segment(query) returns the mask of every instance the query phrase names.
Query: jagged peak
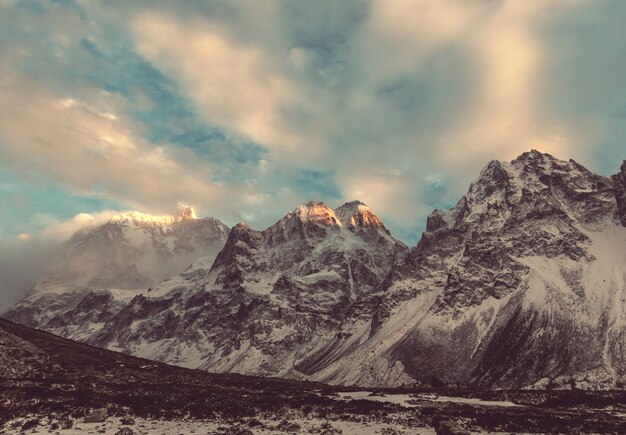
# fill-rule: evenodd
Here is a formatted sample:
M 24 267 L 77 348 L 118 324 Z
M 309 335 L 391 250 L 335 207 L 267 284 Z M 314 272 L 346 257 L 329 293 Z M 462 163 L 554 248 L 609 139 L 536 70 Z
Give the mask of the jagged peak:
M 525 184 L 534 183 L 538 180 L 545 184 L 548 180 L 560 178 L 569 182 L 581 189 L 583 184 L 603 183 L 604 176 L 596 174 L 573 159 L 563 160 L 557 158 L 547 153 L 542 153 L 532 149 L 531 151 L 524 153 L 509 163 L 508 167 L 513 174 L 519 179 L 523 180 Z
M 344 210 L 363 211 L 373 213 L 373 212 L 369 206 L 363 202 L 358 200 L 354 200 L 345 203 L 335 209 L 335 213 L 339 210 Z
M 322 201 L 311 200 L 311 201 L 299 205 L 298 208 L 302 207 L 305 208 L 323 207 L 327 207 L 327 205 Z
M 576 175 L 577 174 L 591 174 L 591 172 L 581 165 L 571 159 L 568 161 L 561 160 L 547 153 L 543 153 L 535 149 L 523 153 L 516 158 L 509 162 L 504 162 L 497 160 L 493 160 L 483 167 L 479 176 L 470 187 L 470 192 L 481 186 L 491 185 L 492 187 L 501 188 L 507 184 L 507 181 L 513 178 L 521 180 L 525 183 L 534 183 L 538 178 L 558 174 Z
M 252 228 L 247 224 L 243 222 L 239 222 L 234 226 L 230 229 L 227 240 L 226 245 L 224 248 L 225 250 L 229 246 L 240 241 L 242 241 L 248 244 L 251 244 L 253 239 L 257 239 L 260 233 Z
M 308 203 L 302 204 L 297 207 L 285 217 L 288 218 L 296 218 L 303 222 L 314 222 L 334 226 L 341 226 L 341 223 L 335 214 L 334 210 L 328 207 L 324 202 L 318 201 L 309 201 Z
M 234 226 L 232 227 L 231 232 L 243 231 L 247 231 L 251 230 L 251 227 L 246 223 L 242 221 L 240 222 L 239 222 Z
M 384 228 L 384 225 L 381 219 L 364 203 L 358 200 L 355 200 L 348 202 L 335 209 L 335 213 L 342 225 L 348 228 L 365 227 Z
M 533 149 L 524 152 L 518 156 L 515 160 L 520 159 L 525 159 L 550 158 L 554 159 L 554 157 L 548 153 L 544 153 L 538 150 L 533 148 Z
M 488 179 L 488 180 L 503 181 L 509 178 L 509 173 L 507 170 L 508 163 L 504 163 L 498 160 L 491 160 L 481 171 L 477 181 Z
M 193 207 L 185 206 L 175 215 L 153 215 L 137 211 L 122 213 L 111 218 L 111 222 L 132 222 L 136 224 L 147 224 L 166 225 L 170 225 L 177 222 L 190 221 L 198 219 Z
M 557 158 L 547 153 L 543 153 L 534 149 L 530 150 L 532 151 L 525 152 L 510 162 L 511 166 L 525 171 L 529 171 L 537 173 L 543 173 L 558 170 L 585 169 L 583 170 L 587 170 L 573 160 L 566 161 Z
M 197 216 L 193 207 L 191 206 L 183 206 L 180 210 L 177 216 L 178 220 L 190 220 L 197 219 Z
M 555 195 L 560 198 L 557 203 L 562 202 L 564 197 L 573 202 L 563 207 L 563 212 L 570 215 L 575 214 L 572 210 L 585 209 L 586 195 L 596 193 L 603 195 L 611 189 L 612 183 L 608 177 L 595 174 L 572 159 L 565 161 L 534 149 L 522 154 L 510 162 L 492 160 L 482 169 L 479 176 L 470 186 L 468 191 L 450 212 L 449 216 L 454 222 L 487 220 L 494 225 L 500 225 L 504 223 L 508 215 L 522 200 L 542 195 L 546 198 Z M 439 228 L 443 221 L 436 216 L 432 216 L 431 228 Z M 581 215 L 577 218 L 583 219 L 587 218 Z
M 429 232 L 433 232 L 443 228 L 447 228 L 453 225 L 453 223 L 448 213 L 440 209 L 436 209 L 428 216 L 427 220 L 426 231 Z
M 478 181 L 486 176 L 490 176 L 494 173 L 511 172 L 515 169 L 532 168 L 539 170 L 543 170 L 555 167 L 563 168 L 572 164 L 579 166 L 579 164 L 572 160 L 568 162 L 559 159 L 547 153 L 543 153 L 535 149 L 532 149 L 521 154 L 510 162 L 506 162 L 499 160 L 491 160 L 481 169 Z
M 354 207 L 363 206 L 369 208 L 365 203 L 359 200 L 353 200 L 345 203 L 341 206 L 340 207 L 352 206 Z

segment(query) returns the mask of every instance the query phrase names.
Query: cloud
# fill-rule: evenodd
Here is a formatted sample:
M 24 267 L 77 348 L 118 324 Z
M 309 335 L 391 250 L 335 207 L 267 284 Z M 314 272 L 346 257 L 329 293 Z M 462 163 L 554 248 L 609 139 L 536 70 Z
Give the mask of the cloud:
M 234 41 L 228 38 L 217 24 L 201 19 L 183 22 L 162 14 L 150 12 L 138 15 L 131 24 L 138 52 L 147 59 L 178 75 L 190 91 L 191 96 L 208 120 L 244 134 L 270 148 L 288 150 L 298 146 L 301 139 L 282 122 L 281 110 L 297 98 L 297 90 L 287 78 L 273 69 L 262 48 Z
M 122 103 L 114 96 L 103 91 L 94 91 L 88 102 L 57 94 L 5 74 L 0 77 L 0 142 L 11 145 L 0 148 L 3 164 L 18 168 L 24 174 L 42 174 L 72 187 L 77 193 L 113 197 L 123 203 L 165 211 L 172 210 L 179 201 L 192 203 L 216 201 L 225 193 L 220 185 L 211 181 L 211 173 L 205 168 L 194 167 L 192 171 L 175 158 L 172 151 L 165 145 L 151 144 L 142 138 L 141 129 L 125 116 Z
M 118 210 L 135 209 L 153 214 L 172 213 L 180 202 L 196 206 L 200 215 L 216 216 L 231 225 L 242 219 L 261 229 L 298 204 L 316 198 L 335 206 L 346 200 L 361 199 L 379 213 L 395 235 L 412 244 L 418 239 L 430 209 L 452 206 L 488 159 L 510 159 L 530 147 L 574 159 L 606 174 L 617 171 L 617 162 L 626 157 L 626 62 L 623 51 L 626 25 L 626 6 L 622 0 L 554 0 L 549 2 L 513 0 L 321 0 L 313 2 L 245 1 L 172 2 L 167 0 L 94 2 L 74 1 L 19 2 L 0 0 L 0 202 L 10 205 L 0 211 L 0 285 L 12 299 L 33 280 L 32 269 L 42 270 L 50 247 L 84 225 L 100 223 Z
M 31 289 L 33 285 L 53 263 L 58 248 L 58 244 L 34 238 L 22 240 L 16 238 L 10 239 L 2 238 L 0 245 L 0 312 L 17 302 Z
M 458 165 L 467 164 L 468 158 L 486 160 L 493 156 L 504 159 L 510 159 L 531 148 L 535 148 L 561 156 L 572 156 L 572 150 L 580 146 L 579 138 L 568 126 L 551 122 L 541 116 L 544 65 L 548 56 L 547 48 L 541 39 L 540 30 L 544 15 L 554 4 L 535 2 L 502 2 L 488 11 L 488 16 L 482 17 L 480 27 L 474 27 L 466 48 L 475 59 L 479 77 L 473 96 L 469 101 L 469 108 L 442 139 L 441 157 Z M 567 9 L 563 3 L 563 12 Z
M 469 0 L 361 0 L 302 2 L 267 1 L 260 5 L 238 0 L 180 4 L 169 2 L 115 2 L 115 9 L 81 1 L 69 9 L 45 2 L 39 11 L 23 10 L 0 14 L 2 53 L 0 61 L 4 77 L 14 77 L 1 88 L 13 99 L 2 107 L 14 111 L 1 125 L 8 127 L 0 153 L 24 172 L 43 174 L 79 194 L 114 199 L 122 208 L 136 207 L 149 212 L 171 212 L 178 200 L 199 206 L 201 213 L 215 215 L 231 223 L 245 217 L 261 228 L 298 203 L 317 198 L 333 203 L 357 198 L 368 202 L 400 234 L 410 234 L 409 242 L 414 242 L 429 210 L 454 203 L 484 163 L 493 158 L 508 159 L 533 146 L 565 158 L 573 157 L 608 172 L 624 151 L 625 65 L 619 43 L 623 38 L 626 9 L 619 1 L 556 0 L 551 2 Z M 24 127 L 28 118 L 44 124 L 45 129 Z M 598 146 L 612 158 L 596 157 Z M 34 26 L 15 26 L 26 18 Z
M 39 224 L 37 229 L 31 233 L 21 233 L 13 237 L 0 237 L 0 312 L 13 304 L 30 291 L 35 283 L 46 275 L 48 271 L 52 269 L 61 258 L 61 244 L 77 231 L 88 226 L 103 224 L 118 213 L 116 212 L 103 212 L 94 214 L 81 213 L 66 221 L 59 221 L 49 216 L 39 216 Z
M 58 221 L 50 222 L 41 232 L 38 236 L 46 240 L 53 242 L 63 242 L 69 239 L 76 232 L 87 227 L 93 227 L 101 225 L 107 222 L 113 218 L 126 212 L 112 211 L 105 211 L 97 213 L 79 213 L 69 220 L 63 221 Z

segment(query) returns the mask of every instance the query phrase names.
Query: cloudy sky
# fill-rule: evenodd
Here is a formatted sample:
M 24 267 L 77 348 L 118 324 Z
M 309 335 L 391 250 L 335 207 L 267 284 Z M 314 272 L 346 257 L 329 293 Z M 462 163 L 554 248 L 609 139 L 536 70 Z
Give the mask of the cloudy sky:
M 626 3 L 622 0 L 353 0 L 333 1 L 225 0 L 174 2 L 168 1 L 0 0 L 0 271 L 28 269 L 22 260 L 44 258 L 46 242 L 60 239 L 91 218 L 101 219 L 116 211 L 135 210 L 156 214 L 174 213 L 181 204 L 192 204 L 200 215 L 216 216 L 231 225 L 241 220 L 262 229 L 300 203 L 317 198 L 333 206 L 357 198 L 371 205 L 398 237 L 411 244 L 417 240 L 430 210 L 452 206 L 487 160 L 510 159 L 531 148 L 573 159 L 602 174 L 614 173 L 626 155 Z

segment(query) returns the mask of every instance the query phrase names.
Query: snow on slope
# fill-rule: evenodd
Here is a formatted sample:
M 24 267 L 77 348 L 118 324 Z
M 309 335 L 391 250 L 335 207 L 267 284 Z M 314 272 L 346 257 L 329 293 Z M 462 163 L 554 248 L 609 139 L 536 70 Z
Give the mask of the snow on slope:
M 304 376 L 295 368 L 310 354 L 333 340 L 351 304 L 362 299 L 385 280 L 394 264 L 405 256 L 408 248 L 391 237 L 377 216 L 357 228 L 345 227 L 332 209 L 317 201 L 299 206 L 266 230 L 256 231 L 240 223 L 231 230 L 228 240 L 209 271 L 194 273 L 182 280 L 180 276 L 166 281 L 154 289 L 154 293 L 136 298 L 88 342 L 135 354 L 192 367 L 200 367 L 214 371 L 227 371 L 296 377 Z
M 191 268 L 152 287 L 151 292 L 130 291 L 123 302 L 116 290 L 110 301 L 95 293 L 79 304 L 69 315 L 45 326 L 90 343 L 141 356 L 206 370 L 314 379 L 332 383 L 389 386 L 408 384 L 459 384 L 490 388 L 526 388 L 535 386 L 565 388 L 612 388 L 626 385 L 625 269 L 626 265 L 626 164 L 614 178 L 594 174 L 573 161 L 562 161 L 533 150 L 510 162 L 490 161 L 452 210 L 432 212 L 420 243 L 410 251 L 394 238 L 370 208 L 356 200 L 332 210 L 320 201 L 303 204 L 262 232 L 240 223 L 232 229 L 218 256 L 197 261 Z
M 169 277 L 185 271 L 193 261 L 199 261 L 203 256 L 202 265 L 211 264 L 215 256 L 226 240 L 228 228 L 218 220 L 211 218 L 198 219 L 191 208 L 185 208 L 176 216 L 155 216 L 134 212 L 114 217 L 105 224 L 80 230 L 67 241 L 62 248 L 62 262 L 42 280 L 35 285 L 30 295 L 3 315 L 7 318 L 32 326 L 46 329 L 70 337 L 80 339 L 90 336 L 97 324 L 103 323 L 125 306 L 137 295 L 150 293 L 153 287 Z M 86 325 L 89 320 L 95 325 Z M 192 270 L 200 266 L 192 265 Z

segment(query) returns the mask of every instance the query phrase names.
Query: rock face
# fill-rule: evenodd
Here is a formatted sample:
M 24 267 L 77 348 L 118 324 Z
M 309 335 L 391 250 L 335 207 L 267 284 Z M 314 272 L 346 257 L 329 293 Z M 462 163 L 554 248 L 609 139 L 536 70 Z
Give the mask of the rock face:
M 622 224 L 622 225 L 626 226 L 626 161 L 624 161 L 620 168 L 620 172 L 612 177 L 614 183 L 615 195 L 617 203 L 617 208 L 618 216 Z
M 207 370 L 311 379 L 330 383 L 387 386 L 410 384 L 457 384 L 488 388 L 554 387 L 559 388 L 622 388 L 626 380 L 626 167 L 613 177 L 596 175 L 572 160 L 566 162 L 533 150 L 510 162 L 491 161 L 452 210 L 432 212 L 418 246 L 410 250 L 394 238 L 368 206 L 355 200 L 333 210 L 319 202 L 303 204 L 262 232 L 240 223 L 233 228 L 215 260 L 202 262 L 123 303 L 106 292 L 83 295 L 75 301 L 72 294 L 47 300 L 48 308 L 38 316 L 53 316 L 41 326 L 96 345 L 170 363 Z M 133 270 L 124 277 L 132 281 Z M 24 321 L 11 312 L 8 317 Z
M 626 365 L 625 346 L 626 268 L 626 230 L 618 219 L 623 196 L 614 179 L 594 174 L 573 161 L 565 162 L 532 150 L 509 163 L 495 161 L 488 164 L 463 198 L 448 212 L 435 211 L 428 220 L 427 229 L 418 245 L 400 268 L 395 269 L 375 314 L 382 331 L 389 329 L 388 335 L 374 334 L 365 350 L 385 342 L 383 354 L 388 361 L 402 366 L 406 374 L 420 383 L 468 384 L 483 387 L 519 388 L 531 386 L 547 387 L 610 388 L 624 386 Z M 381 363 L 360 350 L 358 371 L 362 373 Z M 406 312 L 405 305 L 412 305 L 410 312 Z
M 156 217 L 135 212 L 115 217 L 103 225 L 84 229 L 77 232 L 62 246 L 62 260 L 44 279 L 36 284 L 30 295 L 7 312 L 4 317 L 31 326 L 44 329 L 79 340 L 86 338 L 98 324 L 102 324 L 121 309 L 137 294 L 144 293 L 170 276 L 183 272 L 194 260 L 199 264 L 210 264 L 224 244 L 229 230 L 223 223 L 213 218 L 197 219 L 192 209 L 186 208 L 177 216 Z
M 320 361 L 310 358 L 342 334 L 341 325 L 348 315 L 350 307 L 364 300 L 372 291 L 383 283 L 396 263 L 402 261 L 408 250 L 405 245 L 391 237 L 379 218 L 366 206 L 353 204 L 340 207 L 341 215 L 319 202 L 312 202 L 298 207 L 266 230 L 256 231 L 243 224 L 236 224 L 208 273 L 193 274 L 167 281 L 155 291 L 168 295 L 158 299 L 141 296 L 135 298 L 96 334 L 89 339 L 90 343 L 185 366 L 198 367 L 212 371 L 233 371 L 254 374 L 300 377 L 315 370 Z M 347 227 L 343 221 L 356 223 Z

